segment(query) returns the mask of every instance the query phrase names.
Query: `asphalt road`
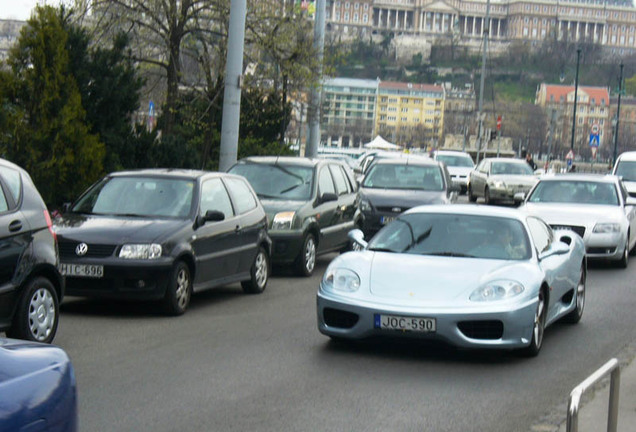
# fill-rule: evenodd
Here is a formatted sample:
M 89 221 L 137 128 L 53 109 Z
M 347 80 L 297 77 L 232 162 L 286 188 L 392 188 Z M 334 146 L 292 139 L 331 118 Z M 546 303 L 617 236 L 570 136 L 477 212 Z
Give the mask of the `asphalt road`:
M 589 270 L 586 311 L 579 325 L 556 324 L 547 330 L 543 350 L 537 358 L 527 359 L 508 352 L 459 351 L 445 346 L 408 342 L 380 342 L 344 345 L 331 342 L 316 330 L 315 293 L 320 278 L 333 254 L 319 259 L 313 278 L 298 278 L 283 270 L 277 270 L 263 295 L 244 295 L 238 284 L 195 296 L 186 315 L 174 318 L 163 317 L 153 305 L 67 298 L 63 304 L 61 321 L 55 343 L 66 350 L 74 362 L 78 384 L 80 431 L 422 431 L 550 431 L 566 418 L 567 397 L 572 389 L 611 357 L 623 355 L 636 340 L 636 293 L 632 282 L 636 276 L 636 257 L 626 270 L 594 265 Z

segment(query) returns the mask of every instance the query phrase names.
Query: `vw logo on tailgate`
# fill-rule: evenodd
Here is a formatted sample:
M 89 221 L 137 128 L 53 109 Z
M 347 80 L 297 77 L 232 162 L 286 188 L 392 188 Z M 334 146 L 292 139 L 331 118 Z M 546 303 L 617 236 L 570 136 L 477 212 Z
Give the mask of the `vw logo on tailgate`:
M 85 256 L 88 250 L 88 245 L 85 243 L 79 243 L 75 250 L 77 256 Z

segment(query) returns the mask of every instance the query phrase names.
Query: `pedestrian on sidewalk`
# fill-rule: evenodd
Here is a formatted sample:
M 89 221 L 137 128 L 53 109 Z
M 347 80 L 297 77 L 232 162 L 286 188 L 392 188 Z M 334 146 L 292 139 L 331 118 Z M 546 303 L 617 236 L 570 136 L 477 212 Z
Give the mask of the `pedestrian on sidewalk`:
M 532 169 L 534 172 L 537 168 L 537 166 L 535 162 L 533 161 L 532 156 L 530 152 L 527 152 L 526 155 L 526 161 L 528 164 Z

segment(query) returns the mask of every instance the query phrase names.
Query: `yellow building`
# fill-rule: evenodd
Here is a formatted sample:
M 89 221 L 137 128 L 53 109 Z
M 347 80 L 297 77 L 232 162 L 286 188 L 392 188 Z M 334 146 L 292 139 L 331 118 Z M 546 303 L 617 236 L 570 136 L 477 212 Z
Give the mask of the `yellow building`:
M 443 131 L 445 91 L 443 86 L 437 85 L 393 82 L 379 82 L 376 115 L 375 132 L 388 140 L 404 147 L 427 148 L 438 147 L 441 142 Z

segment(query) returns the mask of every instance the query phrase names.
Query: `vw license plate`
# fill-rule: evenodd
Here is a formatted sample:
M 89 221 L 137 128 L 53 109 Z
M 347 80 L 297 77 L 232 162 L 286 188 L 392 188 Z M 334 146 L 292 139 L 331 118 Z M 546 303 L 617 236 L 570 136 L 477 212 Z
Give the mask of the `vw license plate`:
M 385 330 L 414 331 L 415 332 L 436 332 L 436 320 L 433 318 L 422 318 L 375 314 L 374 318 L 375 320 L 374 327 Z
M 75 264 L 61 263 L 59 267 L 60 273 L 65 276 L 78 277 L 99 278 L 103 277 L 103 265 Z

